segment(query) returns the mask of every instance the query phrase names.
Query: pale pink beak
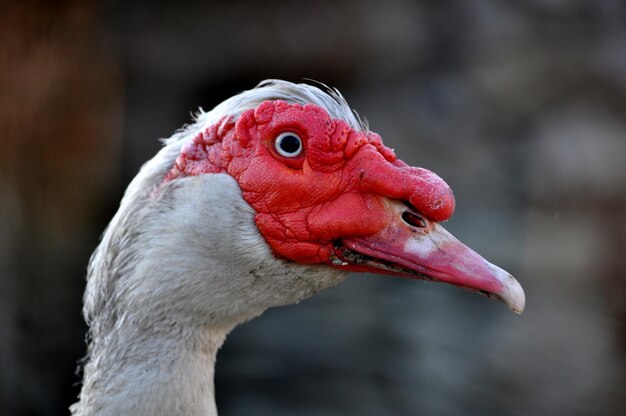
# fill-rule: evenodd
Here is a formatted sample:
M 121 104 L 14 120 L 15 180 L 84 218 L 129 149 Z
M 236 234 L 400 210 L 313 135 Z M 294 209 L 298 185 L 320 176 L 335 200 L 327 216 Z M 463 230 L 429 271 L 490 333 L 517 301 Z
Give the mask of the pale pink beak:
M 391 215 L 388 225 L 377 233 L 368 237 L 343 239 L 342 243 L 347 249 L 365 256 L 359 259 L 359 264 L 374 272 L 380 273 L 401 275 L 443 282 L 479 292 L 506 303 L 511 310 L 519 314 L 524 310 L 525 296 L 521 285 L 507 272 L 489 262 L 458 240 L 437 223 L 421 217 L 400 201 L 384 199 Z

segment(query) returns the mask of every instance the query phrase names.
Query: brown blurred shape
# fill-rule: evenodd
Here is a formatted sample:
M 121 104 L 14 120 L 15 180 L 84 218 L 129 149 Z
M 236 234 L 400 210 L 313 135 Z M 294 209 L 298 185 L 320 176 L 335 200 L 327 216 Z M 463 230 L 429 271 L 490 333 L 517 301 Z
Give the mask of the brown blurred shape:
M 71 372 L 84 346 L 75 339 L 79 294 L 82 290 L 86 255 L 94 246 L 93 219 L 103 215 L 101 201 L 111 190 L 119 171 L 117 150 L 119 146 L 121 86 L 117 65 L 100 35 L 99 24 L 100 12 L 95 2 L 67 1 L 63 2 L 24 1 L 4 3 L 0 8 L 0 106 L 0 129 L 2 140 L 0 155 L 0 213 L 2 225 L 0 229 L 0 319 L 3 330 L 0 348 L 0 414 L 42 414 L 52 407 L 60 408 L 75 393 L 58 372 L 61 362 Z

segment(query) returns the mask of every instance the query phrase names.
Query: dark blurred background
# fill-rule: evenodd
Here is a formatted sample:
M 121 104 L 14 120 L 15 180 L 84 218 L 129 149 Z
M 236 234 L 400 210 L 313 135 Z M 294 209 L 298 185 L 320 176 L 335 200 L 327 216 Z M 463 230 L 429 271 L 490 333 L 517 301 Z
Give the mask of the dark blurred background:
M 452 287 L 369 275 L 354 275 L 344 284 L 293 307 L 276 308 L 233 332 L 218 356 L 217 397 L 221 415 L 619 415 L 626 403 L 626 3 L 619 0 L 342 1 L 201 2 L 117 1 L 101 2 L 26 0 L 0 3 L 0 413 L 4 415 L 64 415 L 80 390 L 77 362 L 85 353 L 84 326 L 80 313 L 86 263 L 131 177 L 160 147 L 157 139 L 171 135 L 200 106 L 207 109 L 266 78 L 315 79 L 339 88 L 351 104 L 405 161 L 437 171 L 454 188 L 458 211 L 446 227 L 488 259 L 512 272 L 523 284 L 528 298 L 526 313 L 517 317 L 498 303 Z

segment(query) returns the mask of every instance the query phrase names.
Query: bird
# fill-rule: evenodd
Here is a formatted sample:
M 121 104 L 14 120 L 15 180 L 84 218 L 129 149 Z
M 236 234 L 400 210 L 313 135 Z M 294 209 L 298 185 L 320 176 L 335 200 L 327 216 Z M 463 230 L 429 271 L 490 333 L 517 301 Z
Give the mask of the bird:
M 80 399 L 70 407 L 72 415 L 217 415 L 213 382 L 216 353 L 233 327 L 255 318 L 271 307 L 295 303 L 343 281 L 349 272 L 367 272 L 447 283 L 484 294 L 507 304 L 515 312 L 522 313 L 526 299 L 521 285 L 507 272 L 492 264 L 451 235 L 440 224 L 451 216 L 455 208 L 454 194 L 444 180 L 427 169 L 409 166 L 399 158 L 349 105 L 339 91 L 323 84 L 299 83 L 270 79 L 217 105 L 213 110 L 196 114 L 192 123 L 175 132 L 133 178 L 88 264 L 83 314 L 89 328 Z

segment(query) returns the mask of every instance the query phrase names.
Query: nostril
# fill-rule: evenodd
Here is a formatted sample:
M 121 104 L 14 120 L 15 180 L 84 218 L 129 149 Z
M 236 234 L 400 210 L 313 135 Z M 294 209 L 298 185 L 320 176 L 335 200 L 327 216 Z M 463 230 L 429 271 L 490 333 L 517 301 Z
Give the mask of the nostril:
M 424 219 L 420 216 L 410 211 L 406 211 L 402 213 L 402 219 L 408 224 L 415 227 L 420 228 L 424 228 L 426 227 L 426 223 Z

